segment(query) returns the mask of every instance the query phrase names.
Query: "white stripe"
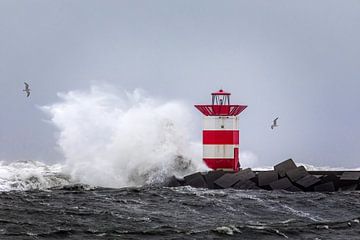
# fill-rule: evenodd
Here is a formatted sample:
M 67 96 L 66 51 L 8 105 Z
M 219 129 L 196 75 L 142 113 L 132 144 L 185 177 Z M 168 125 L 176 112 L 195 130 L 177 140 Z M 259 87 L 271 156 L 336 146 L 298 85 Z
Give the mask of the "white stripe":
M 205 116 L 204 119 L 204 130 L 238 130 L 239 128 L 239 123 L 238 119 L 240 119 L 236 116 Z
M 233 159 L 234 157 L 234 149 L 239 147 L 239 145 L 203 145 L 203 158 L 224 158 Z

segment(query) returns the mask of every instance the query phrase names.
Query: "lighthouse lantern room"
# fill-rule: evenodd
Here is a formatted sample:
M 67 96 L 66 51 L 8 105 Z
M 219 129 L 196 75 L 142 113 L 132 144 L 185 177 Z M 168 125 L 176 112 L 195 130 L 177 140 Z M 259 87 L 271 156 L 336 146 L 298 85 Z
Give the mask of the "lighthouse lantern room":
M 219 170 L 221 169 L 226 170 L 238 171 L 240 167 L 239 158 L 239 123 L 238 115 L 248 106 L 244 105 L 230 105 L 230 96 L 231 94 L 220 89 L 219 91 L 212 93 L 212 105 L 194 105 L 204 116 L 203 141 L 203 160 L 210 169 Z

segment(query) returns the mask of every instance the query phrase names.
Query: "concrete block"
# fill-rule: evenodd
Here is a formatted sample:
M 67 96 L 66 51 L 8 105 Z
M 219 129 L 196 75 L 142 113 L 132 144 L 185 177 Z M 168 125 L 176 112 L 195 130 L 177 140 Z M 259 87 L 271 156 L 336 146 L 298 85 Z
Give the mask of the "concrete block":
M 222 176 L 215 181 L 214 184 L 222 188 L 228 188 L 232 186 L 239 181 L 249 180 L 250 179 L 254 177 L 255 177 L 255 173 L 249 168 L 247 169 L 241 170 L 235 173 L 227 173 Z
M 342 172 L 344 173 L 340 176 L 340 180 L 345 180 L 356 181 L 360 179 L 360 172 Z
M 245 181 L 240 181 L 235 184 L 232 188 L 237 189 L 249 190 L 254 189 L 260 189 L 253 181 L 249 180 L 243 180 Z
M 255 172 L 255 177 L 249 179 L 252 181 L 253 182 L 258 186 L 258 176 Z
M 288 160 L 282 162 L 274 166 L 274 170 L 278 173 L 280 177 L 285 177 L 287 171 L 292 170 L 290 169 L 298 168 L 292 159 L 288 159 Z
M 253 178 L 256 177 L 256 174 L 249 168 L 245 169 L 238 171 L 240 172 L 234 173 L 242 179 L 240 180 L 248 180 Z
M 202 173 L 200 172 L 195 172 L 195 173 L 188 175 L 184 177 L 185 182 L 189 182 L 190 181 L 194 178 L 195 179 L 199 177 L 200 176 L 202 176 Z
M 346 189 L 351 186 L 354 185 L 358 185 L 359 183 L 359 181 L 353 180 L 344 180 L 340 181 L 340 185 L 339 183 L 340 187 L 338 188 Z
M 341 186 L 339 189 L 339 191 L 353 191 L 357 190 L 358 184 L 351 184 L 353 185 Z
M 207 185 L 205 180 L 200 172 L 197 172 L 197 173 L 184 177 L 185 181 L 185 185 L 188 185 L 197 188 L 207 188 Z
M 328 182 L 326 183 L 320 184 L 315 186 L 314 189 L 314 191 L 319 192 L 333 192 L 335 191 L 335 187 L 333 183 L 334 182 Z
M 302 192 L 303 190 L 293 185 L 285 189 L 286 191 L 293 192 Z
M 217 170 L 213 171 L 209 171 L 206 175 L 205 173 L 204 177 L 209 189 L 214 189 L 216 188 L 214 184 L 215 181 L 219 178 L 225 174 L 225 172 L 221 170 Z
M 173 176 L 169 178 L 166 184 L 167 187 L 175 187 L 182 186 L 182 184 L 180 180 L 179 180 L 174 176 Z
M 340 179 L 337 175 L 332 172 L 327 172 L 327 175 L 322 176 L 321 179 L 321 183 L 333 182 L 335 189 L 335 190 L 339 189 L 340 185 Z
M 299 180 L 309 174 L 306 170 L 304 166 L 299 166 L 299 167 L 286 171 L 286 176 L 293 182 L 295 182 Z
M 306 175 L 306 176 L 297 181 L 296 180 L 296 184 L 304 188 L 308 188 L 312 186 L 321 181 L 320 179 L 312 175 Z
M 260 172 L 257 174 L 258 178 L 258 186 L 262 187 L 263 186 L 270 185 L 270 183 L 271 183 L 278 180 L 278 173 L 275 171 L 263 171 L 265 172 Z
M 225 189 L 230 187 L 236 183 L 237 181 L 235 177 L 234 179 L 233 173 L 225 173 L 225 174 L 213 182 L 214 186 L 217 187 Z
M 279 190 L 281 189 L 286 190 L 286 189 L 291 187 L 292 186 L 293 186 L 291 182 L 290 182 L 288 178 L 283 178 L 281 179 L 280 179 L 274 182 L 270 183 L 270 185 L 271 189 L 275 190 Z

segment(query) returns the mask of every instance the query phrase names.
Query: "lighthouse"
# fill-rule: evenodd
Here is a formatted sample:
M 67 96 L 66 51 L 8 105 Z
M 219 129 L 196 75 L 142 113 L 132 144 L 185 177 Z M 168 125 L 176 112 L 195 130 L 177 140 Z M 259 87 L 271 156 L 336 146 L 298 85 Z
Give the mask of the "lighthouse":
M 248 106 L 244 105 L 230 105 L 230 97 L 231 93 L 220 90 L 211 94 L 212 98 L 212 105 L 194 105 L 204 116 L 203 139 L 203 160 L 208 167 L 215 170 L 223 170 L 238 171 L 240 167 L 239 158 L 239 119 L 238 115 Z

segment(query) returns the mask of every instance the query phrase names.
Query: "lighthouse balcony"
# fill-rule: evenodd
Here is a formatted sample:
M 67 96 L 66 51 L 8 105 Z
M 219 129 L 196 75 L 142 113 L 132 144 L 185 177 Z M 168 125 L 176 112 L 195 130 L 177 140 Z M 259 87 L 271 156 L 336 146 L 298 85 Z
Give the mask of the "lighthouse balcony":
M 245 105 L 195 105 L 196 108 L 202 113 L 206 116 L 235 116 L 240 114 L 247 106 Z

